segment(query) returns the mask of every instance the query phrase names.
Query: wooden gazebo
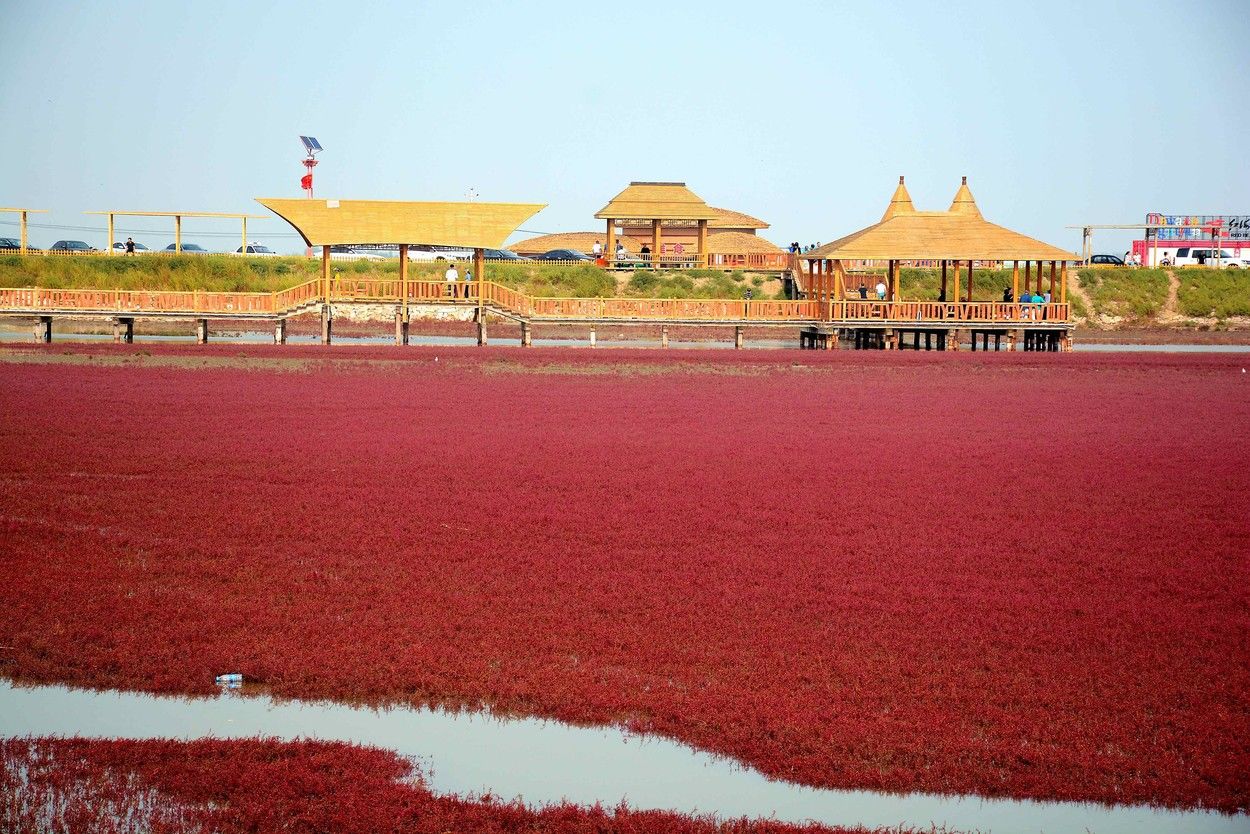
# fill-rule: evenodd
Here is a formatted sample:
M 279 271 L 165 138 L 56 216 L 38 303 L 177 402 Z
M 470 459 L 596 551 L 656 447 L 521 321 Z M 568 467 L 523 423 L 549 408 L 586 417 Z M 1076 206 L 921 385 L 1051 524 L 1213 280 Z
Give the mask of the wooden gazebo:
M 697 263 L 705 265 L 708 250 L 707 235 L 709 221 L 716 220 L 720 215 L 681 182 L 632 182 L 594 216 L 605 221 L 607 243 L 605 256 L 610 262 L 614 256 L 616 244 L 616 228 L 618 224 L 635 226 L 649 222 L 652 233 L 650 264 L 658 268 L 662 263 L 663 241 L 662 226 L 683 225 L 689 224 L 697 227 Z M 683 253 L 682 259 L 689 260 Z
M 1054 301 L 1066 305 L 1068 288 L 1067 265 L 1077 260 L 1075 254 L 984 220 L 964 177 L 948 211 L 918 211 L 914 207 L 901 175 L 897 187 L 881 221 L 802 255 L 809 265 L 809 298 L 821 301 L 847 300 L 847 270 L 850 263 L 885 263 L 887 267 L 887 302 L 899 302 L 899 272 L 901 263 L 923 261 L 941 263 L 941 302 L 959 302 L 962 288 L 968 303 L 973 301 L 974 269 L 977 264 L 996 267 L 1009 261 L 1013 263 L 1013 299 L 1020 299 L 1020 266 L 1024 264 L 1024 291 L 1043 293 L 1048 271 L 1048 288 Z M 961 288 L 961 272 L 966 268 L 967 284 Z

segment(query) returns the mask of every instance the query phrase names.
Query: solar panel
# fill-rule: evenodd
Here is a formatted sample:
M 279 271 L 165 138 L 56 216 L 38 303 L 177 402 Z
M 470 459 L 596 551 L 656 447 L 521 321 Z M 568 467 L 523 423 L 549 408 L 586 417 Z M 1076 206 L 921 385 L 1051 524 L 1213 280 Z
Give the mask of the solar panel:
M 321 145 L 316 138 L 309 136 L 302 136 L 301 134 L 300 138 L 307 152 L 314 153 L 323 150 Z

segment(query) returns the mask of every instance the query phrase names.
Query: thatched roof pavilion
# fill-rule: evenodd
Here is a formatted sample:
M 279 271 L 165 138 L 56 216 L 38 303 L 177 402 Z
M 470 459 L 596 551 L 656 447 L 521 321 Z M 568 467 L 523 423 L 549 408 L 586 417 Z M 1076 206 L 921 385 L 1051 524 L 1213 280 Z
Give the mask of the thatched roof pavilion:
M 707 254 L 707 234 L 709 222 L 722 217 L 681 182 L 639 182 L 632 182 L 594 216 L 606 221 L 607 254 L 615 251 L 616 225 L 633 226 L 649 224 L 651 228 L 650 250 L 653 266 L 660 266 L 663 249 L 662 226 L 667 222 L 682 222 L 697 225 L 697 255 L 701 258 Z
M 1033 263 L 1037 265 L 1036 291 L 1042 292 L 1043 265 L 1050 263 L 1050 292 L 1055 293 L 1057 266 L 1062 268 L 1060 299 L 1066 304 L 1068 262 L 1077 261 L 1075 254 L 985 220 L 964 178 L 947 211 L 916 211 L 902 176 L 881 221 L 803 254 L 810 271 L 813 297 L 824 299 L 846 298 L 845 268 L 848 261 L 887 261 L 889 265 L 889 301 L 897 300 L 900 262 L 920 260 L 940 261 L 942 270 L 942 300 L 947 300 L 947 265 L 954 268 L 954 292 L 949 300 L 958 301 L 961 266 L 968 265 L 967 302 L 972 300 L 973 264 L 1013 261 L 1013 296 L 1019 298 L 1019 264 L 1025 263 L 1025 290 L 1031 290 Z

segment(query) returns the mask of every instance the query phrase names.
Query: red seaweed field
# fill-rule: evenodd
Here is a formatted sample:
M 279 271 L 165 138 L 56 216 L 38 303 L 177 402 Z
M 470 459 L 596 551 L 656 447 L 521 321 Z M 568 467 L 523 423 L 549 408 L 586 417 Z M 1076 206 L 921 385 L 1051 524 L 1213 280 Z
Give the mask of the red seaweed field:
M 449 704 L 631 727 L 733 757 L 775 777 L 822 786 L 1246 809 L 1250 802 L 1250 381 L 1241 356 L 968 354 L 374 348 L 61 346 L 0 350 L 0 677 L 163 692 L 210 692 L 215 674 L 233 670 L 277 696 Z M 347 748 L 288 752 L 381 777 L 399 764 Z M 125 744 L 113 751 L 155 768 L 166 754 Z M 397 804 L 436 801 L 409 787 Z M 238 757 L 262 768 L 266 758 L 249 746 Z
M 574 834 L 614 831 L 623 834 L 662 831 L 678 834 L 814 834 L 864 830 L 790 825 L 770 821 L 716 820 L 668 813 L 558 805 L 535 810 L 489 797 L 448 797 L 432 795 L 408 761 L 388 752 L 336 743 L 208 740 L 194 742 L 61 739 L 0 739 L 0 820 L 7 834 L 44 834 L 47 830 L 120 834 L 199 834 L 203 832 L 333 832 L 337 834 L 443 834 L 450 831 Z

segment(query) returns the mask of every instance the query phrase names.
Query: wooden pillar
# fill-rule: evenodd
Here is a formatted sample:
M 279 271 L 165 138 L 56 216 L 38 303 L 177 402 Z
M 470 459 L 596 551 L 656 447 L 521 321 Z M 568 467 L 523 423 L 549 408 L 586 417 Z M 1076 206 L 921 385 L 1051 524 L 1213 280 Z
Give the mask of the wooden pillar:
M 958 302 L 960 293 L 960 268 L 958 259 L 952 259 L 953 281 L 953 292 L 950 300 L 953 302 Z
M 668 325 L 662 325 L 661 330 L 661 348 L 669 348 L 669 336 Z
M 707 243 L 708 223 L 707 219 L 700 219 L 698 222 L 698 266 L 702 268 L 707 268 L 709 263 L 707 248 Z
M 606 241 L 605 256 L 610 266 L 615 267 L 620 266 L 615 263 L 616 251 L 615 222 L 611 217 L 606 220 Z
M 287 337 L 286 330 L 287 330 L 285 318 L 280 318 L 276 320 L 275 325 L 274 340 L 275 344 L 285 344 Z
M 484 248 L 478 246 L 474 251 L 474 257 L 473 278 L 476 285 L 475 289 L 477 298 L 479 302 L 479 307 L 483 306 L 484 302 L 484 294 L 482 291 L 483 282 L 485 281 L 485 265 Z
M 1068 265 L 1066 261 L 1062 263 L 1060 281 L 1060 303 L 1066 304 L 1068 295 Z
M 530 322 L 526 321 L 521 321 L 521 347 L 532 347 L 532 326 Z
M 744 331 L 743 327 L 739 325 L 740 326 L 735 326 L 735 338 L 734 343 L 735 349 L 742 349 L 744 344 Z
M 589 343 L 592 348 L 596 347 L 597 341 L 597 337 L 596 330 L 594 326 L 592 326 L 589 331 Z
M 948 271 L 947 260 L 943 259 L 941 262 L 941 287 L 940 296 L 944 302 L 952 300 L 948 294 Z
M 836 299 L 840 301 L 845 301 L 847 296 L 845 268 L 843 261 L 839 259 L 832 261 L 836 280 L 835 293 Z
M 246 254 L 247 250 L 247 216 L 241 217 L 242 229 L 242 244 L 241 253 Z
M 487 324 L 484 316 L 479 316 L 477 320 L 477 342 L 478 346 L 486 346 L 488 342 Z
M 209 338 L 208 319 L 202 318 L 196 320 L 196 334 L 197 344 L 206 344 Z
M 408 244 L 399 244 L 400 301 L 399 308 L 402 322 L 409 323 L 409 287 L 408 283 L 409 273 Z
M 1057 265 L 1055 261 L 1050 261 L 1049 280 L 1049 292 L 1053 301 L 1055 297 Z
M 52 316 L 41 316 L 36 319 L 34 327 L 34 341 L 37 343 L 51 343 L 52 339 Z
M 1032 261 L 1025 260 L 1025 272 L 1024 289 L 1027 293 L 1030 289 L 1031 277 Z
M 1019 262 L 1017 260 L 1013 262 L 1012 287 L 1012 297 L 1018 304 L 1019 300 Z
M 108 237 L 107 252 L 109 255 L 116 253 L 113 247 L 115 242 L 115 215 L 111 211 L 108 215 Z
M 657 219 L 653 221 L 653 242 L 652 251 L 653 267 L 658 269 L 660 264 L 660 258 L 662 243 L 662 236 L 661 221 Z
M 899 298 L 901 268 L 899 260 L 892 260 L 890 263 L 891 276 L 890 285 L 890 302 L 897 302 Z
M 181 215 L 175 215 L 175 252 L 179 255 L 182 251 L 181 242 Z

